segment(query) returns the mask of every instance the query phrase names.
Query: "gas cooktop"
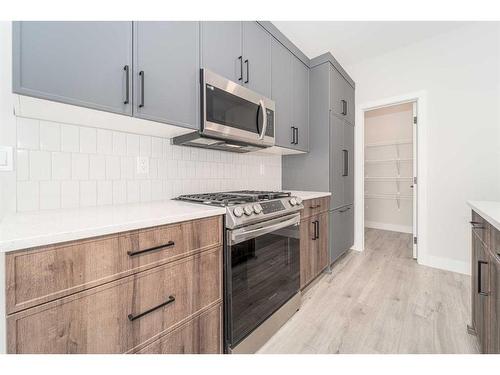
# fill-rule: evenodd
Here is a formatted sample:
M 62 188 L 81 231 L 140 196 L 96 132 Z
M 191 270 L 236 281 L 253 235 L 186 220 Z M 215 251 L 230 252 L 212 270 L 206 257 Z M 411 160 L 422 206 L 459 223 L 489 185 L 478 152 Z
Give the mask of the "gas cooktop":
M 182 195 L 174 199 L 178 200 L 209 205 L 226 207 L 226 217 L 225 224 L 226 228 L 234 228 L 265 221 L 274 217 L 283 216 L 290 214 L 295 214 L 303 208 L 302 201 L 299 197 L 291 196 L 291 193 L 280 191 L 263 191 L 244 190 L 240 191 L 221 192 L 211 193 Z

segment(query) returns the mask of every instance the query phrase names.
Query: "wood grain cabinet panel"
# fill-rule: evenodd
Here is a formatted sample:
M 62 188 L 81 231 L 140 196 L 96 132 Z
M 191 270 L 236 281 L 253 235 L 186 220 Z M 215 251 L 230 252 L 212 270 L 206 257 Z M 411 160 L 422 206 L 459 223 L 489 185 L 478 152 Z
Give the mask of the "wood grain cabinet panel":
M 7 313 L 12 313 L 86 289 L 193 254 L 199 251 L 222 245 L 222 222 L 220 216 L 130 232 L 60 245 L 20 251 L 8 254 L 6 258 L 7 284 Z
M 217 354 L 222 353 L 222 303 L 205 312 L 163 336 L 151 344 L 138 351 L 137 354 Z
M 329 214 L 326 212 L 319 215 L 307 218 L 301 221 L 300 260 L 300 287 L 302 289 L 318 276 L 328 266 L 329 260 L 328 244 L 329 226 Z
M 304 208 L 301 214 L 301 219 L 304 219 L 314 215 L 316 215 L 329 210 L 330 197 L 320 197 L 322 198 L 309 199 L 303 201 Z
M 203 309 L 207 309 L 222 302 L 222 251 L 220 247 L 185 258 L 174 263 L 164 265 L 85 291 L 8 316 L 7 321 L 8 353 L 124 353 L 149 344 L 176 324 L 188 319 Z

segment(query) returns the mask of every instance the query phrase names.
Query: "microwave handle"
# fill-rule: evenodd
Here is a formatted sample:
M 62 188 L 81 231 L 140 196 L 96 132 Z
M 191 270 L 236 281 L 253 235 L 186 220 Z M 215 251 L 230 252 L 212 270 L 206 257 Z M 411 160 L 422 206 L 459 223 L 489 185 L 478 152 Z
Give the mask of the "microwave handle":
M 242 229 L 232 232 L 230 236 L 230 245 L 232 245 L 270 233 L 280 229 L 288 227 L 294 225 L 298 225 L 300 222 L 300 215 L 295 215 L 290 219 L 284 220 L 272 225 L 266 226 L 251 230 L 246 230 Z
M 259 137 L 259 140 L 263 140 L 266 132 L 267 126 L 267 113 L 265 105 L 263 101 L 264 100 L 259 100 L 259 106 L 261 107 L 263 115 L 263 124 L 261 133 Z

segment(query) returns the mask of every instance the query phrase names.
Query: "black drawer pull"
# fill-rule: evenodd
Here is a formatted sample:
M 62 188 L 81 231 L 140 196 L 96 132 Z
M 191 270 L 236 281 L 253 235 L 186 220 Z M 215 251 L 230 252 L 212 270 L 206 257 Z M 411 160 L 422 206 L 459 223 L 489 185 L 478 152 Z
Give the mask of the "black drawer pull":
M 318 205 L 314 205 L 310 206 L 310 209 L 315 209 L 321 207 L 321 204 L 316 204 Z
M 478 287 L 478 294 L 482 295 L 483 296 L 488 296 L 489 294 L 489 292 L 483 292 L 482 289 L 481 281 L 482 277 L 482 265 L 488 265 L 488 262 L 479 260 L 478 263 L 477 277 L 478 277 L 477 283 Z
M 128 319 L 131 321 L 133 321 L 142 317 L 152 312 L 169 304 L 174 302 L 175 301 L 175 297 L 171 295 L 172 296 L 169 296 L 168 300 L 161 304 L 152 308 L 137 315 L 130 314 L 128 315 Z
M 144 107 L 144 79 L 145 81 L 144 75 L 144 71 L 140 71 L 139 73 L 140 81 L 140 102 L 138 106 L 140 108 Z
M 125 84 L 125 99 L 123 103 L 125 104 L 129 104 L 130 95 L 129 72 L 129 66 L 125 64 L 124 69 L 126 79 Z
M 316 231 L 316 239 L 319 239 L 320 235 L 320 228 L 319 221 L 314 222 L 316 223 L 317 230 Z
M 240 81 L 244 80 L 243 79 L 243 61 L 242 56 L 239 56 L 238 59 L 240 62 L 240 77 L 237 79 Z
M 484 229 L 483 223 L 482 222 L 470 221 L 470 224 L 474 227 L 472 228 L 479 229 Z
M 134 251 L 129 251 L 126 253 L 130 256 L 134 256 L 148 252 L 157 250 L 161 249 L 175 246 L 175 242 L 174 241 L 170 241 L 166 243 L 166 244 L 150 248 L 142 250 Z

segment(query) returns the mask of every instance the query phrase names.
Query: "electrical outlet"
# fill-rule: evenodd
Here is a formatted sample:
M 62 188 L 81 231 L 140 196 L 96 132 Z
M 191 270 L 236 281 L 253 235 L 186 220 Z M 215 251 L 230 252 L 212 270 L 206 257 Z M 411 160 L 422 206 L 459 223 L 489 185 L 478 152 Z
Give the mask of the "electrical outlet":
M 140 175 L 148 175 L 149 173 L 149 158 L 147 157 L 143 157 L 139 156 L 138 158 L 137 156 L 137 174 Z

